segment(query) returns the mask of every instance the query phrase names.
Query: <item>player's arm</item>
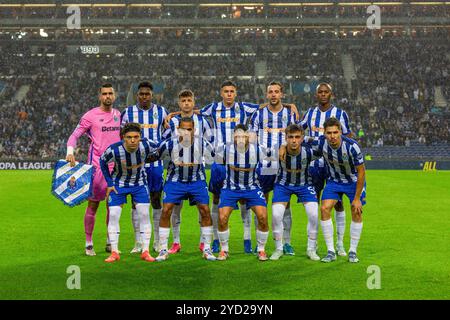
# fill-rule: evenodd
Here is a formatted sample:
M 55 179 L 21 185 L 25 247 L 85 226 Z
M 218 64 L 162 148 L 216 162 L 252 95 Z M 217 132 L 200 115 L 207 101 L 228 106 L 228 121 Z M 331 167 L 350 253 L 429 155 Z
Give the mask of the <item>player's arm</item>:
M 146 158 L 145 162 L 148 163 L 152 162 L 157 161 L 165 157 L 167 157 L 168 153 L 168 144 L 172 139 L 173 138 L 168 138 L 168 139 L 160 141 L 159 143 L 153 146 L 151 151 L 147 157 Z
M 344 111 L 343 111 L 341 123 L 342 127 L 342 134 L 347 137 L 353 139 L 356 137 L 349 127 L 349 118 L 346 112 Z
M 360 199 L 364 187 L 365 177 L 365 166 L 366 165 L 362 164 L 356 167 L 357 173 L 357 177 L 356 190 L 355 197 L 351 204 L 351 206 L 355 208 L 355 211 L 359 214 L 363 213 L 362 212 L 362 204 Z
M 107 186 L 106 197 L 108 197 L 110 192 L 115 191 L 113 192 L 117 193 L 117 190 L 115 189 L 113 181 L 111 175 L 109 171 L 108 163 L 112 161 L 114 157 L 111 148 L 109 147 L 102 155 L 100 158 L 99 163 L 100 161 L 100 167 L 106 182 L 107 182 Z
M 127 110 L 127 108 L 125 109 L 121 112 L 121 118 L 120 116 L 121 122 L 120 120 L 121 124 L 121 128 L 127 123 L 129 122 Z
M 357 172 L 357 177 L 356 190 L 355 197 L 351 204 L 358 214 L 362 214 L 362 204 L 360 198 L 364 187 L 365 177 L 365 171 L 364 158 L 362 153 L 358 145 L 354 144 L 350 149 L 350 153 L 352 154 L 352 159 L 353 163 L 356 168 Z
M 207 120 L 207 117 L 201 117 L 202 123 L 202 139 L 204 139 L 208 142 L 212 144 L 214 143 L 214 132 L 213 127 L 210 122 L 210 121 Z
M 164 128 L 166 129 L 170 128 L 170 121 L 173 117 L 181 114 L 181 111 L 174 111 L 176 112 L 172 112 L 167 115 L 164 119 Z
M 83 116 L 80 121 L 79 123 L 69 138 L 67 144 L 66 161 L 69 161 L 71 166 L 75 166 L 75 163 L 74 150 L 76 146 L 78 139 L 90 129 L 92 124 L 90 120 L 86 118 L 88 117 Z
M 300 119 L 300 115 L 298 110 L 295 104 L 283 104 L 283 106 L 289 109 L 290 109 L 290 111 L 294 114 L 295 118 L 295 120 Z

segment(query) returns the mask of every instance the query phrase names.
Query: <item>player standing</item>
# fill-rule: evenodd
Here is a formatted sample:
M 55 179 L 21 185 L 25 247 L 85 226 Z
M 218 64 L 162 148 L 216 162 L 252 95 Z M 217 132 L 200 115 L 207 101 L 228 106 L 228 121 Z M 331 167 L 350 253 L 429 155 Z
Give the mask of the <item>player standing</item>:
M 149 195 L 146 183 L 146 177 L 144 165 L 147 158 L 156 151 L 156 144 L 145 138 L 141 140 L 141 125 L 137 123 L 128 123 L 121 129 L 121 135 L 122 141 L 112 144 L 103 154 L 100 159 L 100 165 L 108 186 L 107 191 L 108 203 L 110 211 L 110 220 L 108 226 L 108 232 L 111 242 L 111 254 L 104 262 L 114 262 L 120 260 L 118 247 L 120 230 L 119 222 L 123 205 L 127 202 L 126 196 L 131 194 L 139 219 L 140 234 L 142 241 L 142 252 L 141 259 L 150 262 L 156 260 L 149 254 L 149 247 L 151 236 L 151 225 L 149 217 Z M 114 169 L 111 175 L 108 168 L 108 163 L 114 163 Z
M 158 157 L 169 156 L 170 160 L 167 171 L 166 181 L 164 185 L 164 190 L 163 209 L 159 227 L 160 241 L 161 250 L 156 260 L 163 261 L 167 259 L 169 254 L 168 249 L 168 240 L 170 232 L 170 219 L 174 206 L 184 200 L 187 199 L 196 204 L 201 216 L 201 237 L 203 245 L 203 257 L 208 260 L 216 260 L 216 258 L 212 253 L 210 245 L 213 232 L 212 223 L 209 206 L 209 199 L 203 162 L 204 158 L 209 158 L 211 163 L 214 155 L 213 145 L 209 144 L 202 136 L 195 136 L 195 123 L 193 118 L 185 117 L 180 119 L 178 128 L 179 136 L 167 140 L 161 143 L 158 152 Z M 184 96 L 183 91 L 179 96 Z
M 316 97 L 318 102 L 317 106 L 308 109 L 300 123 L 306 132 L 305 136 L 305 140 L 317 139 L 324 134 L 324 122 L 331 117 L 335 117 L 340 121 L 342 128 L 342 134 L 351 138 L 352 133 L 349 127 L 349 118 L 346 112 L 332 104 L 331 101 L 333 94 L 331 85 L 327 83 L 320 83 L 316 88 Z M 337 237 L 337 251 L 339 256 L 346 256 L 346 252 L 343 243 L 346 221 L 345 210 L 341 201 L 337 201 L 335 208 L 335 214 Z M 324 159 L 318 159 L 313 162 L 310 167 L 310 171 L 313 181 L 314 186 L 319 198 L 323 189 L 328 173 L 324 163 Z M 279 152 L 281 156 L 282 151 Z
M 164 120 L 168 114 L 166 109 L 162 106 L 158 105 L 152 103 L 153 91 L 153 85 L 149 82 L 144 81 L 138 85 L 137 104 L 129 107 L 122 111 L 122 118 L 121 120 L 122 126 L 129 122 L 133 122 L 141 124 L 142 130 L 142 137 L 147 138 L 153 141 L 160 142 L 162 139 Z M 164 169 L 162 161 L 156 161 L 145 165 L 148 187 L 149 187 L 151 204 L 153 211 L 153 218 L 154 236 L 153 249 L 159 253 L 159 238 L 158 227 L 162 209 L 161 204 L 161 195 L 163 188 L 163 179 Z M 139 221 L 137 212 L 133 205 L 132 212 L 132 217 L 135 234 L 135 246 L 131 253 L 141 252 L 140 244 Z
M 344 194 L 350 199 L 351 203 L 352 221 L 350 227 L 350 247 L 348 255 L 349 262 L 355 263 L 359 261 L 356 254 L 357 248 L 361 234 L 363 225 L 362 220 L 362 207 L 365 203 L 366 192 L 365 191 L 365 173 L 364 158 L 359 146 L 356 141 L 342 135 L 342 126 L 340 120 L 332 117 L 324 121 L 324 128 L 325 136 L 321 136 L 314 144 L 313 150 L 316 150 L 317 154 L 324 157 L 329 171 L 329 176 L 322 194 L 321 213 L 321 225 L 328 251 L 327 256 L 322 259 L 323 262 L 330 262 L 336 260 L 333 235 L 333 224 L 331 218 L 331 211 L 338 201 L 342 201 L 342 195 Z
M 274 187 L 274 193 L 272 203 L 272 231 L 275 242 L 276 249 L 269 259 L 273 260 L 277 260 L 283 255 L 282 232 L 282 223 L 285 209 L 290 200 L 291 195 L 296 195 L 299 202 L 303 202 L 308 219 L 307 234 L 308 238 L 307 255 L 311 260 L 317 261 L 321 258 L 316 254 L 318 227 L 318 202 L 317 195 L 312 185 L 308 170 L 311 161 L 316 158 L 312 149 L 309 145 L 303 143 L 304 135 L 304 131 L 299 125 L 291 124 L 286 128 L 285 132 L 287 145 L 286 156 L 286 161 L 279 161 L 279 169 Z
M 169 120 L 169 128 L 164 132 L 163 137 L 165 139 L 179 136 L 178 130 L 181 118 L 192 118 L 194 122 L 195 136 L 200 137 L 213 145 L 214 139 L 214 134 L 210 124 L 202 115 L 194 113 L 195 100 L 194 93 L 190 90 L 182 90 L 178 96 L 178 104 L 180 108 L 180 113 Z M 171 247 L 168 251 L 169 254 L 173 254 L 179 252 L 181 249 L 180 235 L 181 215 L 180 210 L 174 210 L 181 205 L 176 205 L 171 216 L 173 239 L 173 243 Z M 199 213 L 199 223 L 201 223 L 202 219 L 200 212 Z M 202 252 L 203 250 L 202 240 L 200 240 Z
M 229 243 L 230 232 L 228 226 L 229 218 L 238 201 L 244 200 L 249 208 L 254 212 L 258 220 L 258 224 L 256 232 L 258 259 L 265 262 L 268 259 L 265 250 L 268 234 L 268 222 L 266 204 L 266 200 L 257 180 L 255 171 L 260 161 L 272 155 L 264 147 L 260 147 L 255 143 L 250 143 L 251 139 L 250 135 L 255 133 L 248 131 L 247 125 L 237 124 L 234 131 L 233 143 L 223 146 L 216 146 L 216 159 L 224 159 L 225 163 L 226 173 L 225 182 L 220 196 L 219 211 L 219 236 L 221 247 L 218 260 L 224 260 L 228 259 L 229 253 Z M 221 153 L 220 148 L 223 148 L 223 156 L 219 155 Z
M 86 209 L 84 220 L 86 239 L 86 244 L 85 253 L 89 256 L 95 256 L 96 254 L 94 250 L 92 236 L 94 228 L 96 215 L 100 201 L 105 200 L 107 185 L 100 167 L 99 158 L 108 147 L 113 143 L 120 141 L 120 112 L 112 107 L 115 100 L 115 93 L 111 84 L 103 84 L 99 90 L 99 96 L 100 106 L 92 109 L 83 115 L 78 125 L 69 138 L 67 144 L 67 151 L 66 160 L 70 162 L 73 167 L 75 164 L 74 150 L 78 140 L 82 135 L 86 134 L 91 141 L 88 153 L 88 159 L 87 163 L 93 165 L 95 169 L 93 181 L 93 192 L 92 197 L 88 199 L 88 205 Z M 109 239 L 107 241 L 106 251 L 110 251 Z M 106 220 L 108 226 L 108 207 Z
M 294 112 L 289 108 L 283 105 L 281 100 L 283 96 L 283 85 L 279 82 L 272 81 L 267 88 L 267 98 L 269 102 L 268 106 L 257 111 L 250 119 L 250 129 L 258 135 L 258 140 L 259 144 L 269 149 L 274 148 L 278 150 L 285 140 L 285 130 L 288 125 L 294 124 L 296 120 Z M 269 200 L 269 193 L 273 190 L 278 169 L 278 159 L 273 161 L 263 160 L 258 169 L 258 178 L 267 203 Z M 291 235 L 292 219 L 289 201 L 287 201 L 286 209 L 284 213 L 283 220 L 284 229 L 283 236 L 284 243 L 283 250 L 285 254 L 294 255 L 294 251 L 291 245 Z

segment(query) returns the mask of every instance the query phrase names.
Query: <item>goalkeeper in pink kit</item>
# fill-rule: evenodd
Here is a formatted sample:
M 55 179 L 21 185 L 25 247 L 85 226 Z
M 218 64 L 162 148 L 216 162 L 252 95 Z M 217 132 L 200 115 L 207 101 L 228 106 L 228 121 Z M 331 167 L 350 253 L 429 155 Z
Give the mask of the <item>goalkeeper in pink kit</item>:
M 92 235 L 94 227 L 96 214 L 100 201 L 105 200 L 107 184 L 100 168 L 99 159 L 106 149 L 112 144 L 120 141 L 120 112 L 112 107 L 115 100 L 115 93 L 111 84 L 103 84 L 99 91 L 100 106 L 90 110 L 83 115 L 78 125 L 69 138 L 67 144 L 67 153 L 66 160 L 70 162 L 73 167 L 75 163 L 74 151 L 77 141 L 82 135 L 86 134 L 91 141 L 88 154 L 87 164 L 91 164 L 95 167 L 95 171 L 92 188 L 93 192 L 92 197 L 88 199 L 88 204 L 84 219 L 86 238 L 86 255 L 94 257 L 95 253 L 93 246 Z M 110 245 L 108 240 L 107 242 L 106 251 L 110 251 Z M 113 162 L 108 169 L 112 170 Z M 108 212 L 107 214 L 107 225 L 108 223 Z

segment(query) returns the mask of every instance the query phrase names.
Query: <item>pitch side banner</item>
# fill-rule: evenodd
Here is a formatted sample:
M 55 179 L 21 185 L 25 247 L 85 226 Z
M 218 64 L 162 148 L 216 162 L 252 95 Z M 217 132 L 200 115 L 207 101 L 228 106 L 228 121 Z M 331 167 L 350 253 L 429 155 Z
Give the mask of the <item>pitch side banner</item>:
M 25 161 L 0 161 L 0 170 L 50 170 L 54 169 L 55 161 L 29 161 L 23 160 Z

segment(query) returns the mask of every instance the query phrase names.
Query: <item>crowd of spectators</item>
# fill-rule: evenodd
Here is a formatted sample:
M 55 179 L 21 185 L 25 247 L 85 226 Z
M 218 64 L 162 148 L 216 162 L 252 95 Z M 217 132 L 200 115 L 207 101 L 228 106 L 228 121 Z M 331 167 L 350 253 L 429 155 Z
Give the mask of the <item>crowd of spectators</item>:
M 201 5 L 187 1 L 185 3 L 162 5 L 149 4 L 149 6 L 132 4 L 100 5 L 80 6 L 82 17 L 88 19 L 125 19 L 132 18 L 171 19 L 192 19 L 201 18 L 224 19 L 273 18 L 292 18 L 296 19 L 311 18 L 360 18 L 368 16 L 367 10 L 368 4 L 359 5 L 354 3 L 346 4 L 341 1 L 322 3 L 315 5 L 311 3 L 304 4 L 297 2 L 292 5 L 286 5 L 282 2 L 275 5 L 261 3 L 242 5 L 231 3 L 227 6 L 214 6 L 213 4 Z M 420 3 L 410 3 L 406 1 L 397 3 L 376 3 L 380 8 L 382 17 L 414 17 L 419 16 L 450 17 L 450 5 L 444 1 L 440 3 L 435 2 L 427 5 Z M 67 6 L 58 5 L 54 6 L 27 6 L 21 7 L 4 5 L 0 9 L 0 17 L 18 19 L 27 18 L 54 19 L 67 17 Z
M 260 103 L 265 102 L 264 91 L 269 80 L 280 80 L 285 84 L 286 102 L 295 103 L 303 114 L 315 102 L 313 90 L 299 92 L 293 89 L 296 82 L 305 83 L 329 82 L 333 85 L 336 96 L 333 102 L 349 113 L 352 128 L 356 137 L 363 146 L 408 145 L 413 141 L 426 144 L 449 143 L 448 107 L 436 107 L 434 101 L 434 89 L 438 85 L 449 103 L 450 99 L 448 45 L 442 42 L 418 41 L 407 39 L 399 41 L 384 39 L 370 43 L 362 42 L 319 44 L 304 44 L 294 47 L 268 43 L 264 46 L 227 44 L 215 48 L 215 52 L 205 43 L 173 44 L 165 43 L 152 50 L 124 44 L 122 55 L 84 55 L 80 53 L 67 54 L 65 46 L 54 44 L 44 49 L 37 49 L 22 43 L 0 48 L 0 79 L 3 89 L 0 96 L 0 158 L 31 159 L 64 157 L 67 140 L 83 113 L 97 105 L 97 90 L 102 82 L 112 82 L 117 92 L 115 107 L 121 110 L 130 102 L 128 95 L 131 86 L 143 80 L 150 80 L 154 85 L 154 102 L 165 106 L 170 111 L 177 110 L 177 91 L 190 87 L 196 94 L 198 107 L 220 99 L 219 90 L 221 81 L 230 78 L 238 83 L 239 100 Z M 352 58 L 357 77 L 348 84 L 345 78 L 341 59 L 343 54 L 349 54 Z M 258 76 L 257 65 L 263 62 L 267 74 Z M 80 149 L 85 151 L 89 140 L 85 138 L 81 140 Z M 19 100 L 22 91 L 25 97 Z

